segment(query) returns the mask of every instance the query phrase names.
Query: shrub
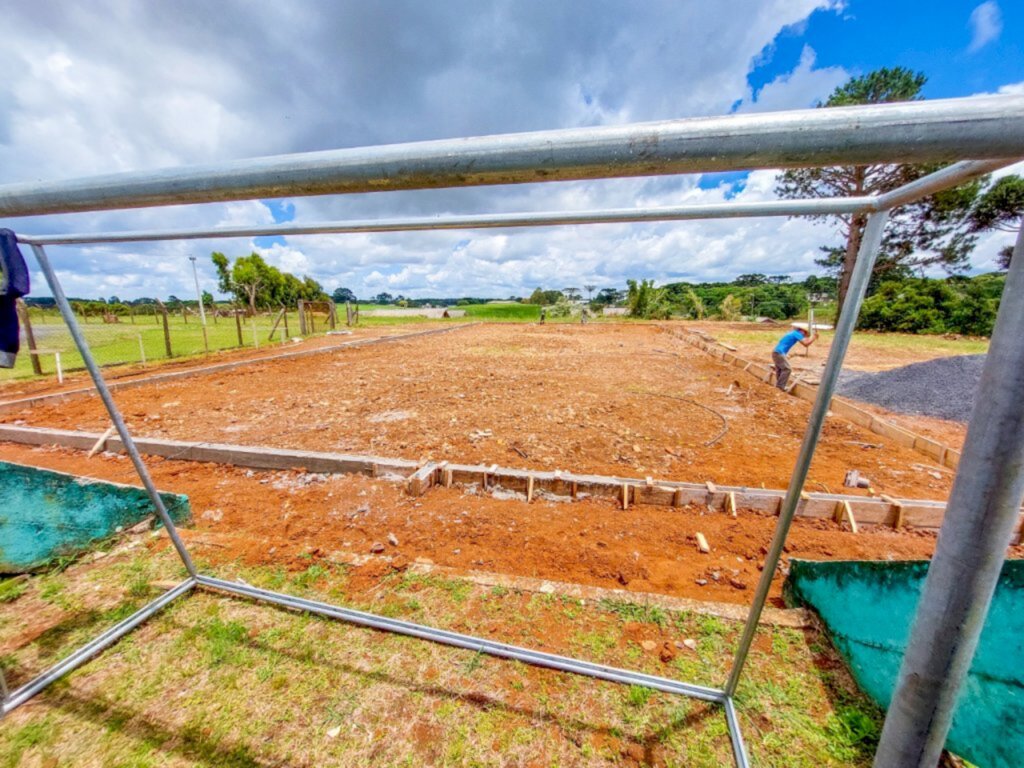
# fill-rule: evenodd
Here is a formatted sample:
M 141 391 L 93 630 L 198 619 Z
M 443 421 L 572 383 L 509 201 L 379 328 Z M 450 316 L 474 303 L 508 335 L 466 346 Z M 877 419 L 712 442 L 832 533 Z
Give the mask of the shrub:
M 874 295 L 865 300 L 859 322 L 861 328 L 912 333 L 926 333 L 937 334 L 949 332 L 980 336 L 990 335 L 994 323 L 1003 281 L 985 275 L 969 280 L 939 280 L 923 278 L 884 282 Z
M 632 280 L 628 280 L 627 305 L 629 309 L 628 313 L 630 317 L 645 319 L 668 319 L 672 313 L 665 288 L 655 288 L 652 280 L 643 280 L 639 282 Z

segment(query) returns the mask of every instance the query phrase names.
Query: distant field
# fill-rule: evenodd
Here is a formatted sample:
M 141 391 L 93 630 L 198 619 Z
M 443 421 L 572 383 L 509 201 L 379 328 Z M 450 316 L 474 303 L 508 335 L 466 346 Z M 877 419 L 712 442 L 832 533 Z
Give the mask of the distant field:
M 468 317 L 477 319 L 498 320 L 511 320 L 528 321 L 539 320 L 541 308 L 537 305 L 512 303 L 471 305 L 456 307 L 456 309 L 465 309 Z

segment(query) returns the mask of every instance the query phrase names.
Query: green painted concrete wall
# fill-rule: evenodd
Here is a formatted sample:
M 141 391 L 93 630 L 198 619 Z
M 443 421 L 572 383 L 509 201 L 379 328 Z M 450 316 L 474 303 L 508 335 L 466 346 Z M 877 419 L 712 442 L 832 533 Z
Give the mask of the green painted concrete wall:
M 143 489 L 84 478 L 68 474 L 0 461 L 0 573 L 16 573 L 30 571 L 44 566 L 57 556 L 74 554 L 85 550 L 94 542 L 114 534 L 119 527 L 130 527 L 153 513 L 152 503 Z M 174 522 L 186 522 L 190 517 L 188 497 L 176 494 L 160 493 Z
M 859 561 L 815 562 L 794 560 L 785 587 L 787 600 L 814 608 L 820 615 L 861 688 L 882 707 L 889 706 L 929 563 L 925 562 L 875 562 Z M 1007 768 L 1024 764 L 1024 560 L 1009 560 L 1005 564 L 967 680 L 961 690 L 946 748 L 983 768 Z

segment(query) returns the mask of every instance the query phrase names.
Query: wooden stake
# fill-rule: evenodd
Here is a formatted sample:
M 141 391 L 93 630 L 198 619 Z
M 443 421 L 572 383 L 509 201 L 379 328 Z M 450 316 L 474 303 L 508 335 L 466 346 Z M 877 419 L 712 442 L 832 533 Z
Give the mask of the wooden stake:
M 571 497 L 574 499 L 578 497 L 578 483 L 574 479 L 571 483 L 570 488 Z
M 104 448 L 107 441 L 116 431 L 115 426 L 110 426 L 101 436 L 94 445 L 87 455 L 87 458 L 92 458 L 93 456 Z
M 534 492 L 534 476 L 532 475 L 528 475 L 527 482 L 527 492 L 526 494 L 528 503 L 532 501 L 533 496 Z
M 737 517 L 737 510 L 735 496 L 734 492 L 730 491 L 727 495 L 726 500 L 727 510 L 732 517 Z
M 702 533 L 698 532 L 694 535 L 697 541 L 698 550 L 702 553 L 706 554 L 710 552 L 710 548 L 707 541 L 705 537 Z
M 682 489 L 676 489 L 673 494 L 672 505 L 674 507 L 678 507 L 682 506 Z
M 886 494 L 880 494 L 880 499 L 891 505 L 893 514 L 893 528 L 898 529 L 903 527 L 905 523 L 904 518 L 904 511 L 902 503 L 898 500 Z
M 622 491 L 621 499 L 623 511 L 624 510 L 628 509 L 629 501 L 629 484 L 623 483 L 621 487 Z
M 837 503 L 835 518 L 836 522 L 841 525 L 843 517 L 847 518 L 852 533 L 858 533 L 858 527 L 850 505 L 848 501 L 842 501 Z

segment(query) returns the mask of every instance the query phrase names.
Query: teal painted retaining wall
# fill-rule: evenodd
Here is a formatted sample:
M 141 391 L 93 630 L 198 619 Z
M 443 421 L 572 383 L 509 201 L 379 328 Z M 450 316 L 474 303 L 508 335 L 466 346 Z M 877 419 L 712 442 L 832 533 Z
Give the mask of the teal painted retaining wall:
M 929 563 L 925 562 L 873 562 L 861 561 L 815 562 L 794 560 L 784 588 L 788 600 L 814 608 L 820 615 L 861 688 L 882 707 L 889 706 Z M 968 677 L 961 689 L 947 744 L 949 750 L 984 768 L 1007 768 L 1024 764 L 1024 560 L 1010 560 L 1005 563 Z
M 115 533 L 119 527 L 130 527 L 154 512 L 152 504 L 144 489 L 84 478 L 68 474 L 0 461 L 0 573 L 19 573 L 41 568 L 57 556 L 76 554 L 86 549 L 93 543 Z M 176 494 L 160 493 L 174 522 L 186 522 L 191 517 L 188 497 Z

